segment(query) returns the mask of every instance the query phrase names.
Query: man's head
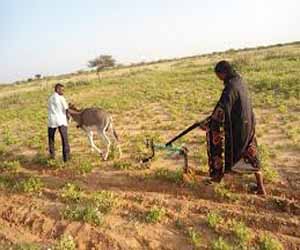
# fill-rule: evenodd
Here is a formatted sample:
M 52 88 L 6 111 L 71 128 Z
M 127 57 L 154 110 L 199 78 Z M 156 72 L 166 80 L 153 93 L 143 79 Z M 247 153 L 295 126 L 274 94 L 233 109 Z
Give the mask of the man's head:
M 64 85 L 60 84 L 62 83 L 57 83 L 54 88 L 56 93 L 60 94 L 58 95 L 63 95 L 64 89 Z
M 224 81 L 226 79 L 235 75 L 236 75 L 236 73 L 234 69 L 230 64 L 228 61 L 223 60 L 219 62 L 218 62 L 215 67 L 215 72 L 217 76 L 219 79 Z

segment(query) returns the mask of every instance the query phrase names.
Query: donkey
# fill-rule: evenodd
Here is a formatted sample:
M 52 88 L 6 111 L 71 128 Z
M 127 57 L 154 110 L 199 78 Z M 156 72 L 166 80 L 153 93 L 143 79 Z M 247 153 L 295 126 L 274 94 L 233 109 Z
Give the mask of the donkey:
M 94 151 L 94 148 L 103 158 L 103 160 L 107 160 L 109 154 L 111 143 L 110 139 L 106 133 L 109 132 L 112 134 L 114 140 L 117 145 L 119 152 L 121 158 L 122 154 L 118 136 L 112 124 L 112 116 L 100 108 L 88 108 L 81 110 L 77 109 L 73 104 L 69 104 L 68 113 L 71 117 L 77 124 L 77 128 L 82 128 L 87 134 L 89 142 L 91 146 L 91 150 Z M 93 129 L 97 129 L 96 130 L 107 146 L 106 153 L 103 155 L 102 151 L 94 144 L 93 137 Z

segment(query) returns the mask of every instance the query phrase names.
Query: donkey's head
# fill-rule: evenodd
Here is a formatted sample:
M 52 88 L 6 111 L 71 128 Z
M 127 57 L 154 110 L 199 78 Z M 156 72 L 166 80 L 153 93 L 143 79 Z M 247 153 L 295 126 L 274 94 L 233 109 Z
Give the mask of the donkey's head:
M 76 107 L 73 103 L 69 103 L 68 105 L 70 110 L 71 110 L 75 111 L 80 112 L 81 110 L 77 108 Z

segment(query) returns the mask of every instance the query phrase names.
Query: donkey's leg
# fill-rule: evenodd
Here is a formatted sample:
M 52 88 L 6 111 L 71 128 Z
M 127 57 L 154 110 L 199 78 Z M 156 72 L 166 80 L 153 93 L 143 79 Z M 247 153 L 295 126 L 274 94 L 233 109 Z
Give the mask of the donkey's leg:
M 111 143 L 108 136 L 107 136 L 105 131 L 106 131 L 108 126 L 107 124 L 103 130 L 99 129 L 98 130 L 99 134 L 103 139 L 107 147 L 105 155 L 103 158 L 105 160 L 107 160 L 108 157 L 111 144 Z
M 101 155 L 102 155 L 102 151 L 94 144 L 93 137 L 93 131 L 91 130 L 85 129 L 86 132 L 88 137 L 89 142 L 91 146 L 91 150 L 93 153 L 94 149 Z

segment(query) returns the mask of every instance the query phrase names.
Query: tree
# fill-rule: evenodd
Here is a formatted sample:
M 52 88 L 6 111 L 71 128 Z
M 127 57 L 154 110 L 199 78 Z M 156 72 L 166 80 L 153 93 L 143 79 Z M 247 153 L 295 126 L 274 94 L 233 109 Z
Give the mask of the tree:
M 100 80 L 99 72 L 103 70 L 103 69 L 115 66 L 116 60 L 110 55 L 101 55 L 90 61 L 88 63 L 88 67 L 92 68 L 96 68 L 96 70 L 98 77 L 99 82 Z
M 37 79 L 41 79 L 41 74 L 36 74 L 35 77 Z

